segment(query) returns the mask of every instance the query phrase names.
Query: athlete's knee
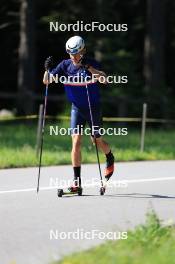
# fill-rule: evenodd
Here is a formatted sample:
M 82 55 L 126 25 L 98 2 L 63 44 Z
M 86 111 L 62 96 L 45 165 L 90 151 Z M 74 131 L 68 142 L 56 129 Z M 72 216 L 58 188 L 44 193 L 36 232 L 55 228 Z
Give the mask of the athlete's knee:
M 91 140 L 94 145 L 95 143 L 95 138 L 96 140 L 97 145 L 100 144 L 101 140 L 102 142 L 102 137 L 99 135 L 97 135 L 96 138 L 93 136 L 91 136 Z

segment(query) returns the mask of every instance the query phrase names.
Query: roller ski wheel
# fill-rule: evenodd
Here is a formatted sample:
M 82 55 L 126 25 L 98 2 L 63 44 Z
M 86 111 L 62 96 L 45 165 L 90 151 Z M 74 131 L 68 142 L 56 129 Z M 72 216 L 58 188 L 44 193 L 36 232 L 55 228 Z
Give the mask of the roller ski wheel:
M 58 189 L 57 192 L 58 197 L 62 197 L 63 193 L 64 195 L 63 189 Z
M 104 195 L 105 191 L 105 187 L 101 187 L 100 190 L 100 194 L 101 196 Z

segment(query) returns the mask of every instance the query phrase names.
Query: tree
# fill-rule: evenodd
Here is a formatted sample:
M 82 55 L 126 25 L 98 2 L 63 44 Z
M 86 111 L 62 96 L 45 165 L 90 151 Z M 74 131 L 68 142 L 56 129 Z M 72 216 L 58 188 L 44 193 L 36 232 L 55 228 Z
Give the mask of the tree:
M 165 11 L 166 9 L 165 0 L 147 0 L 147 22 L 145 38 L 144 45 L 144 68 L 145 88 L 145 92 L 149 97 L 150 93 L 153 97 L 160 94 L 160 90 L 164 89 L 165 81 L 165 64 L 164 66 L 165 60 L 164 55 L 165 33 Z
M 34 98 L 33 93 L 35 85 L 35 41 L 34 8 L 34 0 L 20 0 L 20 40 L 18 52 L 19 56 L 18 73 L 18 112 L 22 114 L 30 114 L 34 112 Z

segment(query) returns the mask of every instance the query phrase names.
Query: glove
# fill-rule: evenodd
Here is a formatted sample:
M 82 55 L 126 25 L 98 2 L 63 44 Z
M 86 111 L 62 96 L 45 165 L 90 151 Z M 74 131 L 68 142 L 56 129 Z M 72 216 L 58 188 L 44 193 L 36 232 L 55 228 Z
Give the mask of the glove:
M 81 66 L 87 70 L 88 70 L 90 66 L 87 62 L 87 59 L 84 55 L 80 60 Z
M 44 66 L 46 71 L 50 70 L 53 66 L 53 58 L 54 57 L 50 56 L 45 60 Z

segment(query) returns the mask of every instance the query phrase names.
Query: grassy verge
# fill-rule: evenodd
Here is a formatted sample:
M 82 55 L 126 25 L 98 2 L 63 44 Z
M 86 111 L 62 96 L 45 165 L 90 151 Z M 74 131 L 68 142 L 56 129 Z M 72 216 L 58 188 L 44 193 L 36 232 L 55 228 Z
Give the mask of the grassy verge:
M 106 141 L 110 144 L 113 151 L 118 161 L 150 160 L 175 159 L 175 130 L 170 130 L 164 131 L 147 129 L 146 133 L 145 148 L 145 152 L 141 154 L 139 150 L 140 140 L 140 131 L 138 130 L 128 129 L 128 136 L 105 136 Z M 37 127 L 35 123 L 17 124 L 13 124 L 1 124 L 0 133 L 0 168 L 15 167 L 37 166 L 37 161 L 35 148 L 36 140 L 36 133 Z M 70 164 L 71 140 L 71 136 L 49 136 L 49 123 L 47 122 L 45 133 L 43 159 L 43 165 L 47 165 Z M 96 162 L 96 154 L 88 136 L 84 136 L 82 144 L 83 144 L 82 151 L 83 155 L 83 163 L 91 163 Z M 50 125 L 59 125 L 59 127 L 68 127 L 69 123 L 58 123 L 56 124 L 52 122 Z M 105 162 L 104 155 L 100 154 L 101 162 Z
M 90 264 L 94 263 L 99 264 L 114 264 L 118 263 L 123 264 L 169 264 L 167 263 L 175 264 L 175 227 L 162 227 L 159 220 L 154 212 L 150 212 L 147 217 L 146 224 L 138 226 L 134 231 L 129 231 L 127 240 L 121 240 L 113 242 L 107 242 L 104 244 L 96 247 L 92 249 L 71 255 L 58 262 L 53 263 L 56 264 Z

